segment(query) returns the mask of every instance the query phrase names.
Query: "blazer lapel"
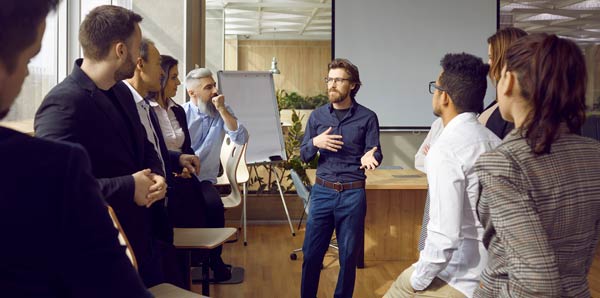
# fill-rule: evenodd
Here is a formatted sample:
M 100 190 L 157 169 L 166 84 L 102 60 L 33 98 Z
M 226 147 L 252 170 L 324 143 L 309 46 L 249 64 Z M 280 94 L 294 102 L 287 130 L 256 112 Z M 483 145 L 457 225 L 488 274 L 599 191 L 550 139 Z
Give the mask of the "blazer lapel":
M 130 129 L 131 125 L 130 125 L 124 121 L 131 121 L 123 118 L 120 113 L 107 96 L 101 91 L 97 89 L 92 97 L 93 101 L 97 106 L 103 113 L 106 118 L 105 125 L 110 125 L 113 129 L 124 144 L 128 144 L 127 148 L 127 152 L 135 159 L 136 155 L 134 153 L 134 146 L 132 138 L 134 132 L 128 133 Z M 122 100 L 126 100 L 128 99 L 121 98 L 115 92 L 115 95 L 119 104 Z
M 184 142 L 182 145 L 182 152 L 186 154 L 195 154 L 195 153 L 191 147 L 191 139 L 188 127 L 185 111 L 180 105 L 175 104 L 171 108 L 176 118 L 176 119 L 181 127 L 185 137 Z
M 127 116 L 127 123 L 132 130 L 131 141 L 133 144 L 133 154 L 141 164 L 143 164 L 143 160 L 145 145 L 147 138 L 145 129 L 142 124 L 140 118 L 137 108 L 130 90 L 123 82 L 117 82 L 113 89 L 121 107 Z

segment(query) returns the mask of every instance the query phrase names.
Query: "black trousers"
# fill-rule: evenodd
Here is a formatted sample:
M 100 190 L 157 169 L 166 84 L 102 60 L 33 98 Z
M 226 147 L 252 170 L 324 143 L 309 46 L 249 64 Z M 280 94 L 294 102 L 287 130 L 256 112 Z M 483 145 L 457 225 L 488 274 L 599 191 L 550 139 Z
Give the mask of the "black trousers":
M 203 196 L 206 209 L 206 227 L 211 228 L 220 228 L 224 227 L 225 222 L 224 211 L 224 207 L 219 193 L 213 184 L 209 181 L 201 181 L 200 184 L 201 191 Z M 211 252 L 210 257 L 211 262 L 221 262 L 222 245 L 210 251 Z

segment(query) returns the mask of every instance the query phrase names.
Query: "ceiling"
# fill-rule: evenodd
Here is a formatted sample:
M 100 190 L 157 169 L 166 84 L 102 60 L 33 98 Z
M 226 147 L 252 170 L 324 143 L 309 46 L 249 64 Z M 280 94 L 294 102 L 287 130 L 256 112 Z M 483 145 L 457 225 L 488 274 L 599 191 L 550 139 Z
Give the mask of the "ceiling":
M 225 35 L 240 35 L 246 38 L 261 39 L 296 39 L 327 40 L 331 39 L 332 13 L 332 4 L 330 0 L 233 0 L 206 0 L 207 10 L 225 10 Z
M 600 0 L 556 0 L 552 1 L 546 0 L 529 1 L 517 0 L 502 0 L 500 6 L 501 13 L 500 22 L 501 27 L 513 26 L 523 29 L 529 33 L 545 32 L 554 34 L 571 39 L 581 45 L 596 44 L 600 44 Z
M 206 0 L 207 14 L 222 16 L 224 11 L 226 35 L 235 35 L 248 39 L 297 39 L 326 40 L 331 39 L 332 13 L 332 0 Z M 500 0 L 500 27 L 514 26 L 521 28 L 530 33 L 541 32 L 552 33 L 572 39 L 581 45 L 594 44 L 600 44 L 600 0 Z

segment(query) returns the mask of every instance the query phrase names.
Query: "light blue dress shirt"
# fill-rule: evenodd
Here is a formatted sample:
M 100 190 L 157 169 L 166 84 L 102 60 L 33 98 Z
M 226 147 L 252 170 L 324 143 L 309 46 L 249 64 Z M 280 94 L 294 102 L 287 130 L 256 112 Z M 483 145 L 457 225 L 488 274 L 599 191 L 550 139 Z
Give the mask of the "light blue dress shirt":
M 200 172 L 196 177 L 201 181 L 209 181 L 216 184 L 219 169 L 221 148 L 225 134 L 226 133 L 230 136 L 231 140 L 237 144 L 243 144 L 247 142 L 248 138 L 248 130 L 238 121 L 238 129 L 234 131 L 229 131 L 219 113 L 215 118 L 201 112 L 192 102 L 186 102 L 183 106 L 186 114 L 186 118 L 191 138 L 191 146 L 200 160 L 201 167 Z M 235 117 L 231 108 L 226 106 L 229 113 Z

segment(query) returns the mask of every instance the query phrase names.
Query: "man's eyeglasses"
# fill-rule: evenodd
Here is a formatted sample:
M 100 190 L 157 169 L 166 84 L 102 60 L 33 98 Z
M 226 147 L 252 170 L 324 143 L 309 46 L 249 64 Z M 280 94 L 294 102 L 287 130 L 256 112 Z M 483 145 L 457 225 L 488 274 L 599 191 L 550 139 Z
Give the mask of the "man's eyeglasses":
M 342 78 L 337 78 L 325 77 L 324 80 L 325 83 L 330 84 L 336 82 L 334 83 L 339 84 L 345 81 L 350 81 L 350 79 Z
M 431 81 L 430 83 L 429 81 L 429 93 L 434 95 L 435 89 L 442 91 L 447 91 L 440 86 L 436 85 L 436 83 L 435 81 Z

